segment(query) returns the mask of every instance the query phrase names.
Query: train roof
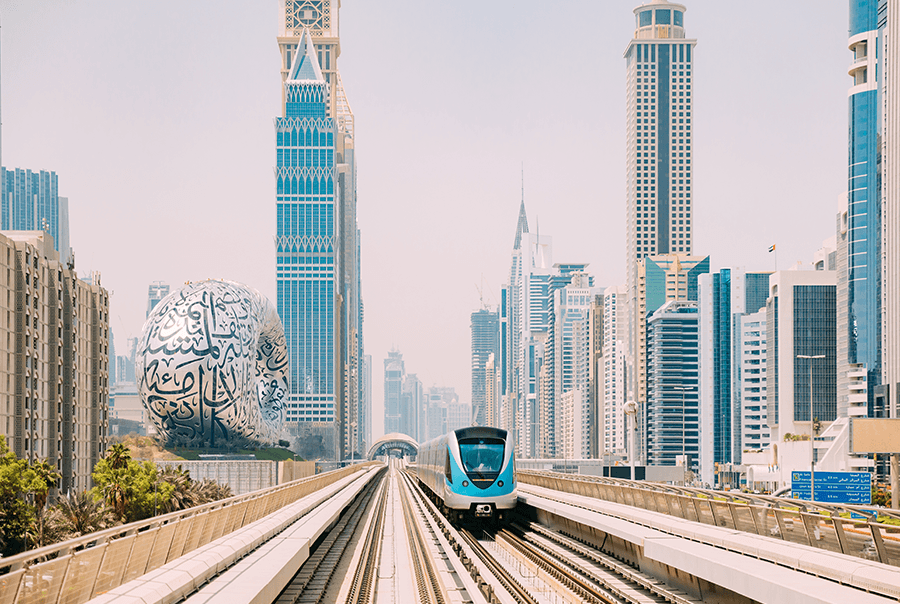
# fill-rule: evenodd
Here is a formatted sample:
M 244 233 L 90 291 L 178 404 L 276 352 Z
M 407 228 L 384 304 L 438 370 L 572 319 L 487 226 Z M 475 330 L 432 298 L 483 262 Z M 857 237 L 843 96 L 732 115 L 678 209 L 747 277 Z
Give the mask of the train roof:
M 507 432 L 508 431 L 492 427 L 482 426 L 474 426 L 456 430 L 454 431 L 457 439 L 475 438 L 494 438 L 507 439 Z

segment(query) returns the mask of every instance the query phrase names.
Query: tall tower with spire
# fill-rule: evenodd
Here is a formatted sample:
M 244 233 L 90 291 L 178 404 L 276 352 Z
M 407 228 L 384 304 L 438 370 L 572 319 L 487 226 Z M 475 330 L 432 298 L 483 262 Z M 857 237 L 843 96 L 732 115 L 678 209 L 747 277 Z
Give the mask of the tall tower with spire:
M 334 150 L 335 129 L 334 120 L 327 115 L 327 88 L 309 32 L 305 32 L 298 46 L 291 69 L 284 83 L 285 109 L 283 117 L 276 118 L 277 158 L 276 174 L 277 184 L 277 307 L 285 328 L 291 373 L 287 422 L 335 422 L 338 385 L 335 375 L 338 327 L 336 313 L 338 261 L 336 219 L 340 213 L 336 206 Z
M 340 54 L 339 17 L 340 0 L 281 0 L 278 42 L 281 58 L 281 72 L 285 85 L 283 91 L 283 115 L 288 118 L 289 86 L 298 59 L 314 58 L 324 91 L 323 104 L 324 116 L 332 121 L 332 151 L 318 148 L 319 155 L 313 154 L 311 168 L 324 167 L 322 153 L 329 152 L 334 186 L 332 220 L 334 265 L 333 332 L 334 348 L 330 350 L 333 362 L 334 413 L 327 426 L 333 433 L 334 449 L 327 452 L 328 457 L 343 459 L 363 456 L 367 451 L 366 437 L 371 419 L 365 414 L 366 382 L 362 377 L 364 352 L 363 329 L 363 306 L 360 269 L 361 253 L 360 231 L 357 223 L 356 172 L 354 141 L 354 117 L 346 96 L 337 63 Z M 320 414 L 305 413 L 301 416 L 288 416 L 291 426 L 298 427 L 294 422 L 319 421 Z M 279 146 L 278 170 L 284 167 L 280 153 L 287 150 Z

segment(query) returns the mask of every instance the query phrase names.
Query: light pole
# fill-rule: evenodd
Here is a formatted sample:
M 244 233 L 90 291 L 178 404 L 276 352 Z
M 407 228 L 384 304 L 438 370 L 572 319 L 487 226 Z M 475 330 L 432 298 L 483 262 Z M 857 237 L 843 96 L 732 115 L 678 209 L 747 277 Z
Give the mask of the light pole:
M 683 475 L 682 480 L 682 486 L 684 486 L 688 466 L 686 460 L 686 445 L 685 441 L 686 419 L 685 404 L 686 406 L 686 392 L 694 390 L 694 386 L 672 386 L 673 390 L 679 390 L 682 394 L 682 406 L 681 410 L 682 420 L 681 430 L 682 452 Z
M 809 419 L 810 423 L 810 442 L 811 460 L 810 464 L 811 472 L 811 495 L 810 500 L 814 502 L 815 498 L 814 481 L 815 468 L 814 428 L 813 403 L 813 394 L 812 369 L 813 365 L 812 361 L 816 359 L 825 359 L 826 355 L 795 355 L 799 359 L 807 359 L 809 367 L 809 386 L 810 394 L 809 407 L 810 415 Z

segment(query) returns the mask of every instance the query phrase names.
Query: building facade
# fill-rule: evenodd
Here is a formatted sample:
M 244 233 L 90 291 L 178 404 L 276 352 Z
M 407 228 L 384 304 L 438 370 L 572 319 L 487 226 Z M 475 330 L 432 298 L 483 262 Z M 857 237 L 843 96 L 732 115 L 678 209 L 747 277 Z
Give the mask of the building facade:
M 109 299 L 107 291 L 101 287 L 99 273 L 81 280 L 73 269 L 61 262 L 48 233 L 40 231 L 17 231 L 0 234 L 0 306 L 6 306 L 6 312 L 0 312 L 0 331 L 5 331 L 9 354 L 0 356 L 0 370 L 7 375 L 0 383 L 0 430 L 10 449 L 20 458 L 36 461 L 46 459 L 62 476 L 58 486 L 61 492 L 86 490 L 92 486 L 91 472 L 106 450 L 108 435 L 109 368 Z
M 699 311 L 697 302 L 668 301 L 648 318 L 647 356 L 648 360 L 648 397 L 646 417 L 647 433 L 647 465 L 681 465 L 692 471 L 697 471 L 700 451 L 699 396 Z

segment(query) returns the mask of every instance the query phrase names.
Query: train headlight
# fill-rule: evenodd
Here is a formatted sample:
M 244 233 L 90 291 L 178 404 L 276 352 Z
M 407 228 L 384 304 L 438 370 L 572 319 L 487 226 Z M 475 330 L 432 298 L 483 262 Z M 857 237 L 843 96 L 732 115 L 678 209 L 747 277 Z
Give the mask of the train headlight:
M 501 480 L 499 481 L 497 482 L 499 483 L 497 483 L 499 487 L 503 487 L 504 486 L 504 482 Z
M 466 480 L 465 479 L 462 483 L 463 488 L 464 487 L 468 487 L 469 486 L 469 482 Z

